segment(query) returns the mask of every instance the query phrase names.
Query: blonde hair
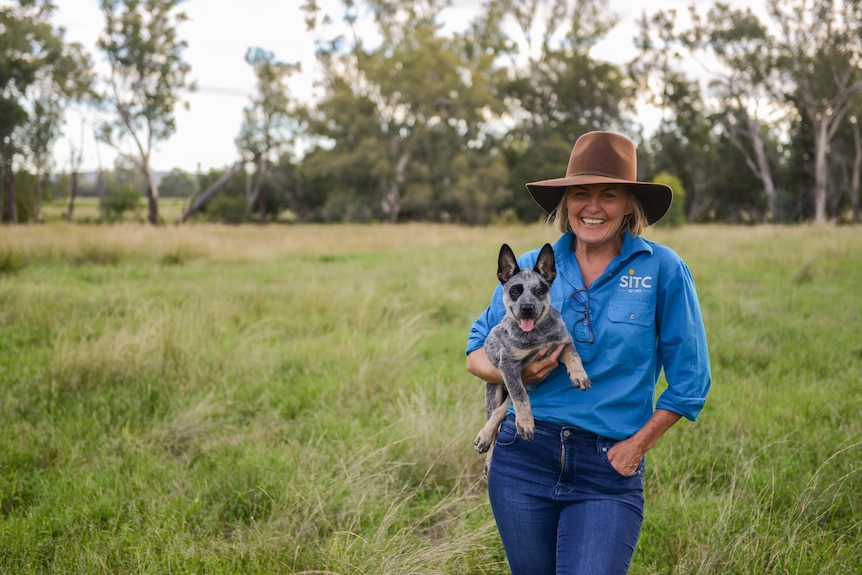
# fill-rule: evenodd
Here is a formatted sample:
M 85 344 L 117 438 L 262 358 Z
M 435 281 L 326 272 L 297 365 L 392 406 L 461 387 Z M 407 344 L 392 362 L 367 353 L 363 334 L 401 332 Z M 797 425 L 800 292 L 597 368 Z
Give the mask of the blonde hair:
M 641 203 L 627 187 L 622 185 L 618 187 L 625 192 L 626 198 L 631 212 L 625 216 L 621 227 L 621 231 L 628 230 L 633 238 L 641 235 L 649 224 Z M 571 228 L 568 218 L 567 204 L 566 199 L 570 188 L 566 188 L 556 209 L 548 215 L 548 222 L 553 224 L 563 234 L 569 231 Z

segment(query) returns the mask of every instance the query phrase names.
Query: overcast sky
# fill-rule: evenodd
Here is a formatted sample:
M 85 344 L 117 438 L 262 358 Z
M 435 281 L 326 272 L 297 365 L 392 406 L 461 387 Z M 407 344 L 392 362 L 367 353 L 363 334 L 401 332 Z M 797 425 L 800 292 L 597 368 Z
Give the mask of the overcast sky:
M 228 167 L 239 157 L 233 140 L 239 130 L 243 110 L 254 91 L 254 76 L 244 57 L 248 47 L 260 47 L 274 53 L 279 61 L 302 63 L 303 74 L 290 80 L 290 89 L 295 96 L 306 99 L 312 98 L 314 77 L 317 73 L 312 35 L 306 31 L 300 0 L 190 0 L 181 5 L 190 19 L 179 28 L 180 36 L 189 43 L 183 57 L 192 67 L 190 78 L 197 83 L 197 91 L 185 96 L 190 108 L 176 110 L 177 130 L 172 139 L 158 144 L 151 161 L 155 171 L 167 171 L 176 167 L 190 172 Z M 635 22 L 644 8 L 651 12 L 660 8 L 676 7 L 682 13 L 693 0 L 610 0 L 609 6 L 620 18 L 620 22 L 607 39 L 595 48 L 593 54 L 599 59 L 619 63 L 625 62 L 634 55 L 632 40 L 636 32 Z M 66 28 L 66 40 L 79 42 L 85 46 L 98 66 L 104 57 L 94 46 L 104 24 L 98 0 L 58 0 L 54 24 Z M 88 126 L 82 113 L 70 109 L 67 115 L 65 130 L 67 137 L 58 142 L 54 153 L 58 171 L 68 170 L 71 140 L 77 148 L 83 148 L 83 170 L 97 170 L 100 157 L 103 167 L 111 168 L 114 154 L 105 144 L 97 146 L 92 136 L 92 127 Z M 453 0 L 454 7 L 446 12 L 446 22 L 455 27 L 466 24 L 481 4 L 481 0 Z M 317 0 L 330 14 L 339 15 L 340 0 Z M 747 0 L 732 0 L 730 4 L 747 5 Z M 694 0 L 699 4 L 712 5 L 713 0 Z M 752 5 L 762 5 L 764 0 L 751 0 Z

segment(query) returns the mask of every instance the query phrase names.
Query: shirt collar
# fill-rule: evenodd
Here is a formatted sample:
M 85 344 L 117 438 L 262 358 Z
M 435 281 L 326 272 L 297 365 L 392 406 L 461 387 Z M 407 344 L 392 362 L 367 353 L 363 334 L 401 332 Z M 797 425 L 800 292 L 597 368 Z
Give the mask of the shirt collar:
M 556 267 L 559 275 L 563 276 L 575 289 L 583 288 L 583 278 L 573 250 L 575 238 L 573 232 L 569 230 L 559 238 L 553 246 L 556 258 Z M 621 252 L 609 265 L 607 269 L 612 270 L 622 263 L 641 253 L 652 254 L 653 250 L 652 244 L 640 236 L 633 236 L 627 229 L 624 234 Z

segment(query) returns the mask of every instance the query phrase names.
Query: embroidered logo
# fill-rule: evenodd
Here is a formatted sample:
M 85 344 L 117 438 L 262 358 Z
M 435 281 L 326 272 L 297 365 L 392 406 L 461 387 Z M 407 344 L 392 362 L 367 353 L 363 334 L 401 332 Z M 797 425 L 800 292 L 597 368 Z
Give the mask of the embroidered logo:
M 631 293 L 639 293 L 653 288 L 653 276 L 638 276 L 633 268 L 629 269 L 627 274 L 623 274 L 620 278 L 619 287 Z

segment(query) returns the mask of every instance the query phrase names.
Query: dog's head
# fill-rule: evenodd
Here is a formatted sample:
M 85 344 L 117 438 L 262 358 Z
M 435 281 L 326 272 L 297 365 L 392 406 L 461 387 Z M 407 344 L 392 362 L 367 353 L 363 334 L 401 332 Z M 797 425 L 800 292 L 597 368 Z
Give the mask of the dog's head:
M 507 244 L 502 244 L 498 260 L 498 277 L 503 287 L 506 312 L 518 322 L 522 331 L 528 332 L 546 316 L 551 306 L 550 291 L 551 284 L 556 276 L 555 260 L 553 250 L 550 244 L 545 244 L 541 250 L 535 266 L 532 270 L 520 270 L 513 252 Z

